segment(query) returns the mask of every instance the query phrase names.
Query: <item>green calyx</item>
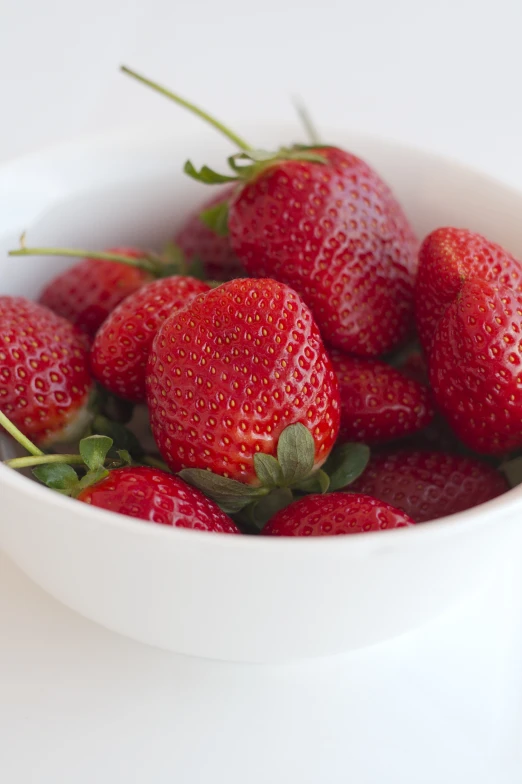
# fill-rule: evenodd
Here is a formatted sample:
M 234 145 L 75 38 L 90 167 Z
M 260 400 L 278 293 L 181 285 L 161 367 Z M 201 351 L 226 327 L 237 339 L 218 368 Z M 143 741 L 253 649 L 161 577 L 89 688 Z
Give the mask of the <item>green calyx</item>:
M 276 456 L 259 452 L 254 455 L 254 467 L 260 486 L 248 485 L 203 469 L 184 469 L 178 474 L 182 479 L 200 490 L 214 501 L 228 514 L 239 515 L 238 520 L 248 528 L 252 526 L 258 530 L 277 511 L 287 506 L 300 495 L 331 492 L 345 487 L 356 479 L 364 470 L 369 459 L 369 448 L 361 444 L 344 444 L 333 451 L 323 469 L 315 469 L 315 442 L 310 432 L 301 422 L 285 428 L 278 440 Z
M 283 147 L 274 152 L 262 150 L 251 150 L 240 152 L 228 157 L 227 162 L 231 170 L 231 174 L 220 174 L 204 164 L 198 171 L 190 160 L 186 161 L 184 168 L 184 172 L 193 179 L 204 184 L 219 184 L 252 180 L 265 169 L 282 161 L 295 160 L 306 161 L 325 165 L 328 161 L 324 156 L 317 152 L 316 147 L 297 145 L 292 147 Z

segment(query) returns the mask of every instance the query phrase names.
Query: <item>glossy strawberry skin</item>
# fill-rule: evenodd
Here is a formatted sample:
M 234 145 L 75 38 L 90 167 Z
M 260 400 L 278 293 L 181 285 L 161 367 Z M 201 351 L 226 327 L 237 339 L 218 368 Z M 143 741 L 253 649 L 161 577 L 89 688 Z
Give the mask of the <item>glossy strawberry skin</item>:
M 445 227 L 432 232 L 423 242 L 419 254 L 419 265 L 415 295 L 415 311 L 417 330 L 424 349 L 428 352 L 437 325 L 447 308 L 457 296 L 465 281 L 476 278 L 506 286 L 522 292 L 522 264 L 496 243 L 491 242 L 481 235 L 468 230 Z
M 147 271 L 118 262 L 97 260 L 88 258 L 80 261 L 69 268 L 49 282 L 40 295 L 39 302 L 71 322 L 92 339 L 103 322 L 119 303 L 153 278 Z M 109 248 L 109 252 L 135 258 L 145 255 L 144 251 L 134 248 L 121 248 Z
M 347 353 L 369 357 L 377 356 L 389 350 L 405 336 L 413 318 L 413 296 L 417 259 L 417 241 L 401 208 L 386 185 L 371 168 L 355 156 L 335 148 L 325 148 L 315 151 L 329 160 L 327 164 L 290 160 L 272 164 L 237 191 L 230 204 L 229 225 L 231 245 L 247 272 L 255 277 L 272 277 L 293 287 L 311 309 L 325 341 Z
M 42 447 L 63 439 L 66 429 L 74 430 L 87 423 L 87 405 L 92 386 L 88 365 L 88 356 L 81 333 L 68 322 L 43 306 L 21 297 L 0 296 L 0 408 L 23 433 Z
M 207 468 L 218 474 L 249 484 L 259 484 L 252 465 L 255 452 L 275 454 L 279 435 L 290 424 L 302 422 L 314 436 L 317 467 L 323 463 L 335 442 L 339 425 L 339 397 L 337 381 L 311 313 L 293 290 L 273 280 L 237 279 L 197 297 L 185 308 L 169 317 L 155 337 L 147 371 L 147 396 L 153 433 L 161 453 L 171 469 L 176 472 L 184 468 Z
M 188 217 L 174 237 L 174 242 L 184 253 L 187 260 L 197 259 L 203 262 L 207 276 L 210 280 L 223 281 L 229 280 L 244 274 L 237 258 L 231 247 L 229 236 L 220 236 L 213 231 L 202 221 L 200 216 L 202 212 L 230 199 L 236 188 L 235 185 L 220 190 L 220 192 L 202 205 Z
M 97 507 L 153 523 L 176 527 L 232 534 L 240 534 L 239 530 L 230 518 L 214 503 L 197 490 L 189 486 L 180 479 L 156 468 L 142 467 L 130 467 L 112 470 L 103 480 L 81 491 L 77 498 L 81 501 Z
M 368 494 L 404 511 L 418 523 L 424 522 L 466 510 L 497 497 L 509 489 L 505 478 L 492 467 L 474 459 L 435 451 L 401 450 L 373 455 L 364 473 L 349 487 L 355 492 Z
M 169 315 L 183 307 L 196 295 L 210 290 L 209 285 L 194 278 L 182 276 L 176 276 L 158 280 L 146 284 L 119 304 L 109 315 L 98 331 L 93 343 L 90 356 L 92 375 L 106 388 L 118 397 L 137 403 L 144 402 L 146 397 L 145 384 L 145 374 L 148 357 L 154 337 L 159 328 Z
M 508 288 L 477 280 L 463 284 L 457 299 L 448 307 L 435 332 L 429 355 L 430 382 L 438 406 L 460 439 L 471 449 L 480 453 L 501 455 L 522 445 L 522 295 Z
M 409 435 L 420 430 L 429 424 L 434 414 L 429 391 L 427 387 L 409 378 L 383 362 L 350 357 L 334 349 L 329 355 L 338 378 L 341 404 L 341 416 L 340 439 L 347 441 L 362 441 L 369 444 L 376 444 Z
M 364 533 L 414 525 L 414 521 L 403 512 L 383 502 L 364 494 L 356 493 L 334 493 L 325 495 L 308 495 L 275 514 L 260 533 L 266 536 L 327 536 Z

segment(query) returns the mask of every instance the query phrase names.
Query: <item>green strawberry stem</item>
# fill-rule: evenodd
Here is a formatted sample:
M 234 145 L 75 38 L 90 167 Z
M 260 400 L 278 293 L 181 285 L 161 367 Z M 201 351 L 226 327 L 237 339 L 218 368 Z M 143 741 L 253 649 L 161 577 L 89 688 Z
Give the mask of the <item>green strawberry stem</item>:
M 0 424 L 18 443 L 21 446 L 34 457 L 40 457 L 45 456 L 45 453 L 37 447 L 24 435 L 21 432 L 7 417 L 1 410 L 0 413 Z
M 99 260 L 119 262 L 128 266 L 144 269 L 151 272 L 155 272 L 158 261 L 153 255 L 145 255 L 142 257 L 134 258 L 120 254 L 101 251 L 93 251 L 85 249 L 53 247 L 34 248 L 25 246 L 22 237 L 20 249 L 10 250 L 8 256 L 54 256 L 78 258 L 89 258 Z
M 4 461 L 4 464 L 14 469 L 21 469 L 41 465 L 61 463 L 69 465 L 84 465 L 85 461 L 81 455 L 67 454 L 41 454 L 43 455 L 14 458 Z M 110 463 L 110 460 L 105 461 Z
M 124 66 L 120 69 L 127 74 L 177 103 L 208 123 L 218 131 L 227 137 L 240 151 L 231 156 L 227 160 L 229 166 L 232 170 L 232 175 L 227 175 L 217 172 L 205 165 L 198 171 L 189 159 L 185 162 L 184 171 L 190 177 L 204 184 L 220 184 L 242 180 L 248 180 L 255 176 L 268 166 L 279 160 L 298 160 L 326 164 L 327 160 L 324 156 L 319 154 L 313 146 L 296 146 L 289 148 L 283 147 L 274 152 L 254 148 L 231 130 L 206 112 L 178 95 Z M 224 226 L 228 222 L 225 217 L 221 222 Z M 211 228 L 216 228 L 213 220 Z
M 161 94 L 185 108 L 211 125 L 227 138 L 235 145 L 246 152 L 253 150 L 251 145 L 215 118 L 192 103 L 166 88 L 154 82 L 125 66 L 121 66 L 121 71 Z
M 294 96 L 293 101 L 294 107 L 299 117 L 307 135 L 311 145 L 318 146 L 321 144 L 321 138 L 319 133 L 305 104 L 298 98 Z

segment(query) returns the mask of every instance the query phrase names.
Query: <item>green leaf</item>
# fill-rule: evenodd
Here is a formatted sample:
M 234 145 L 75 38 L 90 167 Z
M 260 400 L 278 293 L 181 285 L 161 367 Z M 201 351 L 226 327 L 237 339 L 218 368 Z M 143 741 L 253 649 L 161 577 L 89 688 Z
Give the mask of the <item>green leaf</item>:
M 282 148 L 278 157 L 282 160 L 301 160 L 309 162 L 318 163 L 325 165 L 329 162 L 325 157 L 314 151 L 314 148 L 302 148 L 298 149 L 286 148 Z
M 113 444 L 113 439 L 105 435 L 93 435 L 81 440 L 79 444 L 79 450 L 81 455 L 89 469 L 95 470 L 104 465 L 105 459 Z
M 216 502 L 228 515 L 238 512 L 256 498 L 266 495 L 268 491 L 266 488 L 253 487 L 203 469 L 184 469 L 177 474 L 183 480 L 201 491 Z
M 37 479 L 48 487 L 66 495 L 70 495 L 79 484 L 78 476 L 72 467 L 63 463 L 56 463 L 52 464 L 44 464 L 33 469 L 32 473 Z
M 205 225 L 209 228 L 217 235 L 223 237 L 228 236 L 228 220 L 229 208 L 227 200 L 220 203 L 205 210 L 200 213 L 200 218 Z
M 118 456 L 123 464 L 128 466 L 132 465 L 133 460 L 130 454 L 127 450 L 116 450 Z
M 280 465 L 277 459 L 271 455 L 260 453 L 254 453 L 254 467 L 258 478 L 263 486 L 271 488 L 279 487 L 284 484 L 284 476 Z
M 328 492 L 330 485 L 330 478 L 324 470 L 319 470 L 295 486 L 296 489 L 306 493 L 317 494 L 315 493 L 322 494 Z
M 277 456 L 283 475 L 285 483 L 289 486 L 295 485 L 309 476 L 314 467 L 315 457 L 315 445 L 313 437 L 307 428 L 301 422 L 289 426 L 282 432 L 279 438 L 277 448 Z
M 351 483 L 361 475 L 367 466 L 370 456 L 370 450 L 366 445 L 358 443 L 345 443 L 334 449 L 323 467 L 325 472 L 330 476 L 330 492 L 344 488 Z
M 249 153 L 241 152 L 228 157 L 227 161 L 232 170 L 237 174 L 238 178 L 247 178 L 251 176 L 256 169 L 256 163 L 254 163 L 252 158 Z M 274 158 L 273 153 L 270 158 Z M 259 168 L 259 164 L 258 162 L 257 168 Z
M 76 495 L 82 490 L 97 483 L 109 475 L 109 471 L 102 466 L 88 472 L 79 482 L 75 494 Z
M 197 181 L 207 184 L 218 184 L 236 181 L 238 177 L 219 174 L 205 165 L 198 171 L 196 169 L 191 162 L 192 161 L 187 160 L 184 166 L 184 172 Z
M 259 149 L 255 149 L 253 150 L 249 150 L 248 153 L 241 153 L 234 156 L 236 160 L 246 160 L 250 159 L 251 161 L 265 163 L 274 160 L 278 158 L 278 152 L 270 151 Z

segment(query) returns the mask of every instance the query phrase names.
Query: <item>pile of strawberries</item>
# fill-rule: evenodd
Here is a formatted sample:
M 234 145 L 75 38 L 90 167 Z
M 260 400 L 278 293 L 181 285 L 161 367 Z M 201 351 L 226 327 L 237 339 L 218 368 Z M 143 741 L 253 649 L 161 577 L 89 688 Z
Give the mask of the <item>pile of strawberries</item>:
M 185 163 L 185 173 L 207 184 L 226 185 L 184 223 L 163 255 L 130 247 L 93 253 L 48 283 L 37 304 L 20 297 L 0 296 L 0 423 L 29 454 L 6 461 L 13 468 L 31 468 L 40 481 L 83 502 L 156 523 L 228 533 L 258 533 L 275 536 L 333 535 L 407 526 L 461 511 L 496 497 L 509 488 L 502 469 L 522 444 L 522 264 L 499 246 L 466 229 L 439 228 L 419 243 L 398 201 L 376 172 L 353 154 L 319 142 L 267 151 L 255 149 L 215 120 L 204 115 L 240 149 L 229 158 L 227 175 Z M 147 409 L 157 453 L 144 450 L 132 429 L 133 407 Z M 201 115 L 200 110 L 161 87 L 127 72 Z M 23 248 L 12 255 L 57 254 L 60 250 Z M 56 445 L 75 444 L 65 455 Z M 63 255 L 81 255 L 80 251 L 64 249 Z

